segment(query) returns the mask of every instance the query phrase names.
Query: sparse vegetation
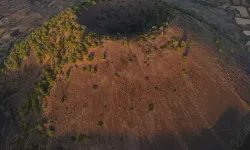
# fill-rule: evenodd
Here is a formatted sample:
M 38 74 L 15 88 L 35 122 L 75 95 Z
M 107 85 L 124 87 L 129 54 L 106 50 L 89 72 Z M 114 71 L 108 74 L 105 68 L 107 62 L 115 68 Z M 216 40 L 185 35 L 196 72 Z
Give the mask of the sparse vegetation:
M 68 63 L 73 63 L 78 60 L 82 60 L 83 55 L 87 53 L 87 48 L 98 45 L 98 40 L 94 38 L 96 35 L 92 33 L 88 33 L 85 26 L 79 25 L 76 21 L 77 17 L 73 9 L 67 9 L 54 18 L 48 22 L 44 23 L 44 25 L 38 29 L 29 36 L 24 40 L 18 44 L 15 45 L 10 54 L 5 62 L 6 67 L 10 70 L 15 70 L 19 69 L 21 64 L 21 60 L 25 57 L 27 57 L 31 49 L 33 50 L 36 56 L 38 62 L 41 64 L 43 63 L 46 56 L 53 58 L 51 60 L 56 66 L 60 68 L 62 64 Z M 67 49 L 67 51 L 60 51 L 63 49 Z M 58 32 L 59 28 L 62 32 Z M 86 36 L 82 35 L 86 34 Z
M 104 52 L 101 57 L 102 60 L 105 60 L 107 56 L 107 52 Z
M 92 65 L 88 65 L 87 68 L 85 65 L 82 69 L 82 71 L 85 72 L 91 72 L 92 70 Z M 96 67 L 96 69 L 97 69 L 97 68 Z
M 181 41 L 180 44 L 180 48 L 182 48 L 186 47 L 186 42 L 185 41 Z
M 120 75 L 116 72 L 113 74 L 117 77 L 120 77 Z
M 127 47 L 128 45 L 128 41 L 124 41 L 124 47 Z
M 93 73 L 97 73 L 97 66 L 96 64 L 93 68 L 93 72 L 92 70 Z
M 70 76 L 71 71 L 71 67 L 69 67 L 66 73 L 66 78 L 69 78 Z
M 88 55 L 87 59 L 88 61 L 92 61 L 94 58 L 94 53 L 92 52 Z
M 158 91 L 160 89 L 156 86 L 155 85 L 154 90 Z
M 78 142 L 82 142 L 90 139 L 92 138 L 84 134 L 79 134 L 76 139 L 77 141 Z
M 185 77 L 187 74 L 186 69 L 182 69 L 181 73 L 182 74 L 180 75 Z
M 94 47 L 100 44 L 100 39 L 95 34 L 90 32 L 86 30 L 86 27 L 81 25 L 76 22 L 77 16 L 73 9 L 67 9 L 49 21 L 44 23 L 43 25 L 22 41 L 16 44 L 11 51 L 10 54 L 5 62 L 5 70 L 9 72 L 12 71 L 16 71 L 25 67 L 21 66 L 22 59 L 29 57 L 31 49 L 36 58 L 38 63 L 43 67 L 41 73 L 43 75 L 35 84 L 33 89 L 30 94 L 26 96 L 23 103 L 18 110 L 18 114 L 21 118 L 20 123 L 22 123 L 23 128 L 25 132 L 22 141 L 26 141 L 30 136 L 30 132 L 34 129 L 41 131 L 42 127 L 36 128 L 35 122 L 30 119 L 40 116 L 41 112 L 46 111 L 47 107 L 46 101 L 43 101 L 43 98 L 49 94 L 52 85 L 53 85 L 56 78 L 57 74 L 62 73 L 61 69 L 62 69 L 64 65 L 70 63 L 74 63 L 79 60 L 80 62 L 83 58 L 83 56 L 87 54 L 87 48 Z M 55 130 L 51 127 L 44 133 L 48 136 L 54 136 Z M 70 76 L 71 66 L 66 72 L 67 79 Z M 44 62 L 45 58 L 50 58 L 48 62 Z M 66 97 L 62 97 L 61 102 L 65 101 Z M 17 147 L 27 147 L 24 145 L 20 145 Z M 21 144 L 25 143 L 19 142 Z
M 153 52 L 149 49 L 145 51 L 145 54 L 149 55 L 150 54 Z
M 51 137 L 55 135 L 55 128 L 52 126 L 50 126 L 47 133 L 49 137 Z

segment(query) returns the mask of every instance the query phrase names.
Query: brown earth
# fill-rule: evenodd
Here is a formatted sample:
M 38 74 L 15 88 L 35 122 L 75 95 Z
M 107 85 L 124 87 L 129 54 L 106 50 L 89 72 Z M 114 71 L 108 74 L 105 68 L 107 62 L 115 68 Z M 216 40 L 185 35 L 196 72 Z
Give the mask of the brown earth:
M 155 40 L 139 43 L 135 41 L 131 41 L 128 46 L 124 46 L 123 42 L 105 41 L 103 48 L 96 48 L 89 50 L 95 54 L 94 60 L 90 62 L 85 61 L 72 66 L 70 77 L 59 76 L 47 99 L 49 108 L 45 116 L 55 121 L 51 124 L 56 130 L 55 136 L 49 139 L 48 149 L 54 149 L 60 147 L 75 149 L 173 149 L 232 149 L 230 142 L 244 125 L 241 121 L 243 116 L 245 116 L 249 110 L 249 106 L 239 95 L 235 88 L 235 84 L 224 67 L 218 63 L 215 51 L 216 46 L 203 44 L 201 41 L 193 40 L 193 44 L 189 46 L 189 52 L 187 58 L 183 57 L 184 48 L 179 52 L 159 48 L 160 45 L 164 45 L 172 36 L 182 35 L 183 31 L 176 27 L 171 27 L 166 36 L 160 36 Z M 82 67 L 89 65 L 97 65 L 97 73 L 82 72 Z M 89 136 L 82 142 L 77 142 L 70 139 L 77 135 L 82 134 Z M 239 84 L 250 87 L 249 77 Z M 101 61 L 101 55 L 107 51 L 107 58 Z M 154 105 L 153 111 L 149 111 L 149 103 Z M 152 54 L 145 53 L 146 49 L 152 49 Z M 62 96 L 67 96 L 65 102 L 61 102 Z M 101 121 L 104 125 L 97 125 Z M 190 39 L 196 38 L 189 35 Z M 244 71 L 240 71 L 241 74 L 244 75 Z M 96 88 L 92 85 L 98 85 Z M 65 72 L 69 69 L 66 67 Z M 249 92 L 247 97 L 249 100 Z

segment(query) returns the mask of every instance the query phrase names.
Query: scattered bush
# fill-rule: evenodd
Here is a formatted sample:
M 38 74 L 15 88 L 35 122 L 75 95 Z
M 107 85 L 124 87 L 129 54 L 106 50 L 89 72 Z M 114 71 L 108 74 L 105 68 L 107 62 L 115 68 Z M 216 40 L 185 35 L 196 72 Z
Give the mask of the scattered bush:
M 51 137 L 55 135 L 55 128 L 51 126 L 50 126 L 47 133 L 48 136 Z
M 97 90 L 98 89 L 98 85 L 96 84 L 94 84 L 93 87 L 94 90 Z
M 94 58 L 94 53 L 92 52 L 88 55 L 87 59 L 88 61 L 92 61 Z
M 96 64 L 93 68 L 93 72 L 92 70 L 93 73 L 97 73 L 97 66 Z
M 101 57 L 102 60 L 106 59 L 107 55 L 107 52 L 104 52 Z
M 126 47 L 128 46 L 128 42 L 126 41 L 125 40 L 123 44 L 125 48 Z
M 186 70 L 184 68 L 181 72 L 181 76 L 186 76 Z
M 121 77 L 120 76 L 117 72 L 113 74 L 117 77 Z
M 98 126 L 102 126 L 103 124 L 103 122 L 102 121 L 98 121 Z
M 38 124 L 37 127 L 38 130 L 41 131 L 45 129 L 45 128 L 42 124 Z
M 62 103 L 64 103 L 67 98 L 67 96 L 65 94 L 63 97 L 62 95 L 61 102 Z
M 73 63 L 78 60 L 82 60 L 83 55 L 87 53 L 87 48 L 96 46 L 100 44 L 100 39 L 93 33 L 86 31 L 86 26 L 83 26 L 77 23 L 77 16 L 75 10 L 71 9 L 67 9 L 61 13 L 54 18 L 49 21 L 45 23 L 24 40 L 14 46 L 9 55 L 5 63 L 6 68 L 10 70 L 17 70 L 20 68 L 21 60 L 28 55 L 31 48 L 33 50 L 39 63 L 42 64 L 46 56 L 50 56 L 53 63 L 59 67 L 63 64 L 68 63 Z
M 186 47 L 186 42 L 185 41 L 181 41 L 180 44 L 180 46 L 178 47 L 182 48 Z
M 153 52 L 149 49 L 144 52 L 146 55 L 147 55 L 152 53 Z
M 157 86 L 153 88 L 156 90 L 160 90 L 159 89 Z
M 71 71 L 71 67 L 67 70 L 66 74 L 66 78 L 69 78 L 70 76 Z
M 83 72 L 91 72 L 92 70 L 92 65 L 90 65 L 86 67 L 85 65 L 82 69 Z M 97 72 L 97 67 L 96 70 Z
M 85 65 L 82 69 L 83 72 L 87 72 L 87 67 Z
M 92 138 L 84 134 L 79 134 L 76 139 L 78 143 L 79 142 L 80 142 L 91 139 Z
M 152 103 L 151 102 L 148 106 L 148 111 L 153 111 L 154 109 L 154 104 Z

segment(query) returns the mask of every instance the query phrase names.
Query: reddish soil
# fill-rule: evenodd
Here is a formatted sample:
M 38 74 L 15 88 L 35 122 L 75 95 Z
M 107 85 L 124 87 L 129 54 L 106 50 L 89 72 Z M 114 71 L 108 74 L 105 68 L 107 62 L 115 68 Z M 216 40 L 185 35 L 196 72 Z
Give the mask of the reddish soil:
M 60 147 L 75 149 L 140 149 L 144 150 L 151 149 L 161 149 L 165 150 L 182 149 L 200 150 L 223 149 L 230 149 L 230 140 L 236 136 L 243 124 L 241 121 L 242 117 L 249 111 L 249 105 L 239 96 L 239 92 L 242 87 L 250 89 L 250 79 L 240 69 L 231 74 L 245 76 L 244 82 L 239 80 L 237 84 L 218 62 L 218 58 L 214 56 L 214 52 L 215 44 L 208 46 L 195 39 L 190 47 L 187 59 L 183 58 L 183 48 L 180 52 L 166 49 L 159 49 L 159 46 L 164 44 L 174 35 L 182 35 L 183 31 L 175 27 L 171 27 L 166 36 L 160 36 L 155 39 L 140 43 L 132 41 L 125 47 L 122 41 L 113 42 L 111 41 L 105 41 L 103 47 L 91 49 L 90 52 L 94 52 L 94 60 L 88 62 L 85 60 L 72 67 L 69 78 L 59 75 L 47 99 L 49 105 L 48 110 L 44 115 L 54 120 L 55 136 L 49 139 L 48 149 L 54 149 Z M 76 136 L 80 134 L 84 134 L 90 137 L 82 142 L 72 141 L 70 136 Z M 83 72 L 82 67 L 89 65 L 97 65 L 97 73 Z M 100 56 L 107 51 L 107 58 L 103 61 Z M 149 103 L 154 105 L 153 111 L 149 111 Z M 64 95 L 68 97 L 62 104 L 61 100 Z M 149 55 L 145 53 L 148 48 L 152 51 Z M 66 75 L 69 66 L 67 66 L 64 71 Z M 250 98 L 249 90 L 245 97 Z M 101 121 L 104 125 L 97 125 Z

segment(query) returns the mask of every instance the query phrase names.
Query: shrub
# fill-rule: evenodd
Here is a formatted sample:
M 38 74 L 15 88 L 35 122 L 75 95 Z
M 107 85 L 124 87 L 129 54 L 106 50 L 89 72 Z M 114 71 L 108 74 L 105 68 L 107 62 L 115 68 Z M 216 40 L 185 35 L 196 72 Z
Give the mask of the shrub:
M 38 124 L 37 127 L 38 130 L 40 131 L 44 130 L 44 126 L 42 124 Z
M 117 72 L 113 74 L 117 77 L 121 77 L 120 76 Z
M 47 133 L 48 136 L 51 137 L 55 135 L 55 128 L 52 126 L 50 126 Z
M 96 64 L 93 68 L 93 72 L 92 70 L 93 73 L 97 73 L 97 66 Z
M 10 70 L 18 70 L 20 67 L 21 60 L 29 54 L 31 48 L 34 52 L 38 62 L 41 64 L 46 56 L 50 56 L 52 61 L 59 66 L 62 64 L 75 62 L 78 60 L 82 60 L 84 54 L 86 54 L 88 47 L 93 46 L 99 45 L 101 43 L 98 37 L 93 33 L 86 31 L 86 26 L 81 25 L 77 23 L 77 17 L 76 12 L 72 9 L 67 9 L 62 12 L 54 18 L 47 22 L 46 22 L 29 36 L 19 43 L 17 43 L 11 51 L 9 56 L 5 62 L 6 68 Z
M 106 59 L 107 55 L 107 52 L 104 52 L 101 57 L 102 60 Z
M 147 54 L 147 55 L 152 53 L 153 52 L 149 49 L 147 50 L 143 53 Z
M 94 58 L 94 53 L 92 52 L 88 55 L 87 59 L 88 61 L 92 61 Z
M 186 42 L 185 41 L 181 41 L 180 44 L 180 48 L 182 48 L 186 47 Z
M 148 111 L 153 111 L 154 109 L 154 104 L 152 103 L 151 102 L 148 106 Z
M 79 142 L 80 142 L 91 139 L 90 137 L 84 134 L 79 134 L 76 139 L 78 143 Z
M 98 85 L 96 84 L 94 84 L 93 87 L 94 90 L 98 89 Z
M 71 71 L 71 67 L 67 70 L 66 74 L 66 78 L 69 78 L 70 76 Z
M 181 71 L 181 76 L 186 76 L 186 71 L 184 70 Z
M 62 103 L 64 103 L 67 98 L 67 96 L 65 94 L 63 97 L 62 95 L 61 102 Z
M 103 125 L 103 122 L 102 121 L 98 121 L 98 125 L 101 126 Z
M 83 72 L 87 72 L 87 67 L 85 65 L 82 69 Z
M 127 47 L 128 46 L 128 42 L 126 41 L 124 41 L 123 45 L 124 43 L 124 47 Z
M 92 65 L 89 65 L 87 68 L 87 72 L 91 72 L 92 68 Z

